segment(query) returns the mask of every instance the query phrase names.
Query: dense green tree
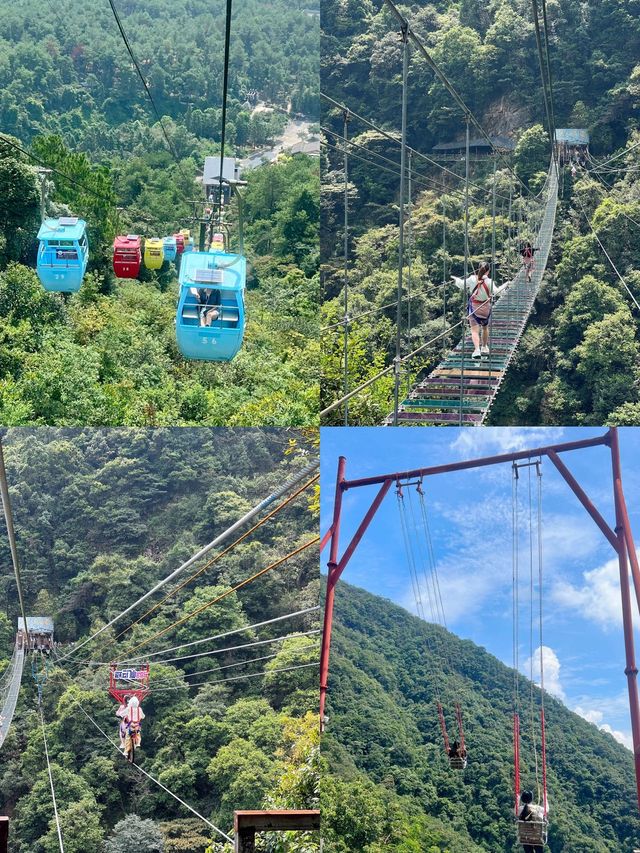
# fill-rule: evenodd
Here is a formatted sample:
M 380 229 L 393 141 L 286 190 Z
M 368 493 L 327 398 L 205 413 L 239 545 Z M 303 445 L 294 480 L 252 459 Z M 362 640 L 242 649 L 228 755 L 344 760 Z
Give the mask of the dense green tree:
M 130 853 L 133 849 L 140 853 L 165 853 L 164 835 L 161 830 L 153 821 L 141 818 L 134 814 L 127 816 L 115 825 L 112 836 L 106 840 L 104 847 L 106 853 Z
M 549 159 L 550 146 L 548 134 L 541 125 L 535 125 L 524 131 L 517 144 L 514 154 L 514 168 L 518 175 L 525 183 L 529 182 L 534 175 L 541 171 L 546 172 Z

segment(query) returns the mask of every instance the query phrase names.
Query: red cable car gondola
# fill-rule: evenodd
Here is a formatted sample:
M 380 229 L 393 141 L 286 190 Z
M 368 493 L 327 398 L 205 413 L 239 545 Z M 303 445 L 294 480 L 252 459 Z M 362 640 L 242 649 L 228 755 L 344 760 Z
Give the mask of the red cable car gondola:
M 176 240 L 176 251 L 179 256 L 184 252 L 185 248 L 185 238 L 183 234 L 178 232 L 173 235 Z
M 117 277 L 122 278 L 136 279 L 140 271 L 142 257 L 141 248 L 141 238 L 137 235 L 125 235 L 117 236 L 114 241 L 113 269 Z

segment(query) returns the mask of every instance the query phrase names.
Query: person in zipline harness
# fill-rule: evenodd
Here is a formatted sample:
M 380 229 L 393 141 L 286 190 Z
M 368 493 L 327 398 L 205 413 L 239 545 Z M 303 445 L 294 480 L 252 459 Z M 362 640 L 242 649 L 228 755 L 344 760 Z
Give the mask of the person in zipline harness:
M 489 325 L 491 317 L 492 299 L 507 288 L 513 282 L 509 281 L 497 287 L 488 276 L 490 265 L 484 261 L 479 267 L 477 275 L 471 275 L 465 280 L 452 275 L 452 281 L 458 288 L 469 291 L 468 306 L 468 315 L 471 335 L 474 346 L 472 358 L 477 359 L 489 355 Z
M 522 246 L 520 253 L 523 260 L 523 264 L 526 274 L 527 281 L 530 282 L 532 278 L 532 274 L 534 266 L 534 255 L 538 248 L 533 246 L 528 240 Z
M 196 296 L 198 307 L 200 327 L 211 326 L 212 322 L 220 317 L 220 292 L 218 289 L 206 288 L 194 288 L 190 288 L 192 295 Z
M 523 791 L 520 798 L 522 804 L 522 808 L 518 815 L 518 821 L 542 823 L 545 820 L 544 807 L 533 803 L 533 795 L 531 791 Z M 544 849 L 544 844 L 523 844 L 524 853 L 543 853 Z
M 135 696 L 131 697 L 125 696 L 123 702 L 116 711 L 116 715 L 121 718 L 119 729 L 120 745 L 121 750 L 125 755 L 128 753 L 127 746 L 127 736 L 133 740 L 136 748 L 140 746 L 141 742 L 141 722 L 146 717 L 140 706 L 139 699 Z

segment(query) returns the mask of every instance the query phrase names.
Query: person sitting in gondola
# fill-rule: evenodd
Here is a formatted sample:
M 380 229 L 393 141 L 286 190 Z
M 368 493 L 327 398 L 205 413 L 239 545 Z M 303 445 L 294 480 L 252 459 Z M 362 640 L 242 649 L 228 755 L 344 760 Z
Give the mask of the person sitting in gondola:
M 477 359 L 489 355 L 489 324 L 491 316 L 492 299 L 507 288 L 512 282 L 508 281 L 498 287 L 489 277 L 490 265 L 484 261 L 479 267 L 477 275 L 471 275 L 466 280 L 452 276 L 453 283 L 458 287 L 469 292 L 467 308 L 471 335 L 474 346 L 472 358 Z
M 522 807 L 518 815 L 518 821 L 530 823 L 541 823 L 545 820 L 544 807 L 533 803 L 533 795 L 531 791 L 523 791 L 520 798 L 521 799 Z M 544 844 L 528 843 L 523 843 L 523 847 L 524 853 L 543 853 L 544 849 Z
M 194 288 L 190 288 L 192 295 L 196 296 L 201 327 L 209 327 L 213 321 L 218 319 L 220 315 L 220 290 L 211 288 Z

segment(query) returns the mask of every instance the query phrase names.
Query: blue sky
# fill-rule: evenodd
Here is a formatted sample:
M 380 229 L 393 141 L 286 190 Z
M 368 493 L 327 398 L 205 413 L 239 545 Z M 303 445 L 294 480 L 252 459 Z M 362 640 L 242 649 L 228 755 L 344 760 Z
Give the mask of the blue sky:
M 549 460 L 542 460 L 543 518 L 545 687 L 573 710 L 612 734 L 621 742 L 631 746 L 617 558 L 606 540 Z M 423 485 L 448 628 L 480 645 L 512 666 L 512 472 L 510 464 L 431 477 Z M 347 480 L 584 438 L 605 433 L 605 428 L 358 428 L 323 428 L 321 432 L 321 533 L 331 524 L 338 455 L 347 457 Z M 343 574 L 343 579 L 397 603 L 414 613 L 416 609 L 395 492 L 392 488 Z M 563 454 L 563 459 L 610 525 L 614 527 L 610 456 L 608 448 L 599 447 Z M 529 610 L 528 469 L 520 471 L 520 545 L 521 599 L 520 668 L 529 676 Z M 624 489 L 636 543 L 640 545 L 640 471 L 635 463 L 640 457 L 640 428 L 619 430 Z M 347 490 L 343 504 L 341 549 L 346 545 L 375 494 L 376 486 Z M 640 634 L 636 632 L 636 649 L 640 657 Z M 634 620 L 640 624 L 633 594 Z M 418 502 L 413 491 L 414 512 L 418 515 Z M 325 566 L 328 548 L 321 557 Z

